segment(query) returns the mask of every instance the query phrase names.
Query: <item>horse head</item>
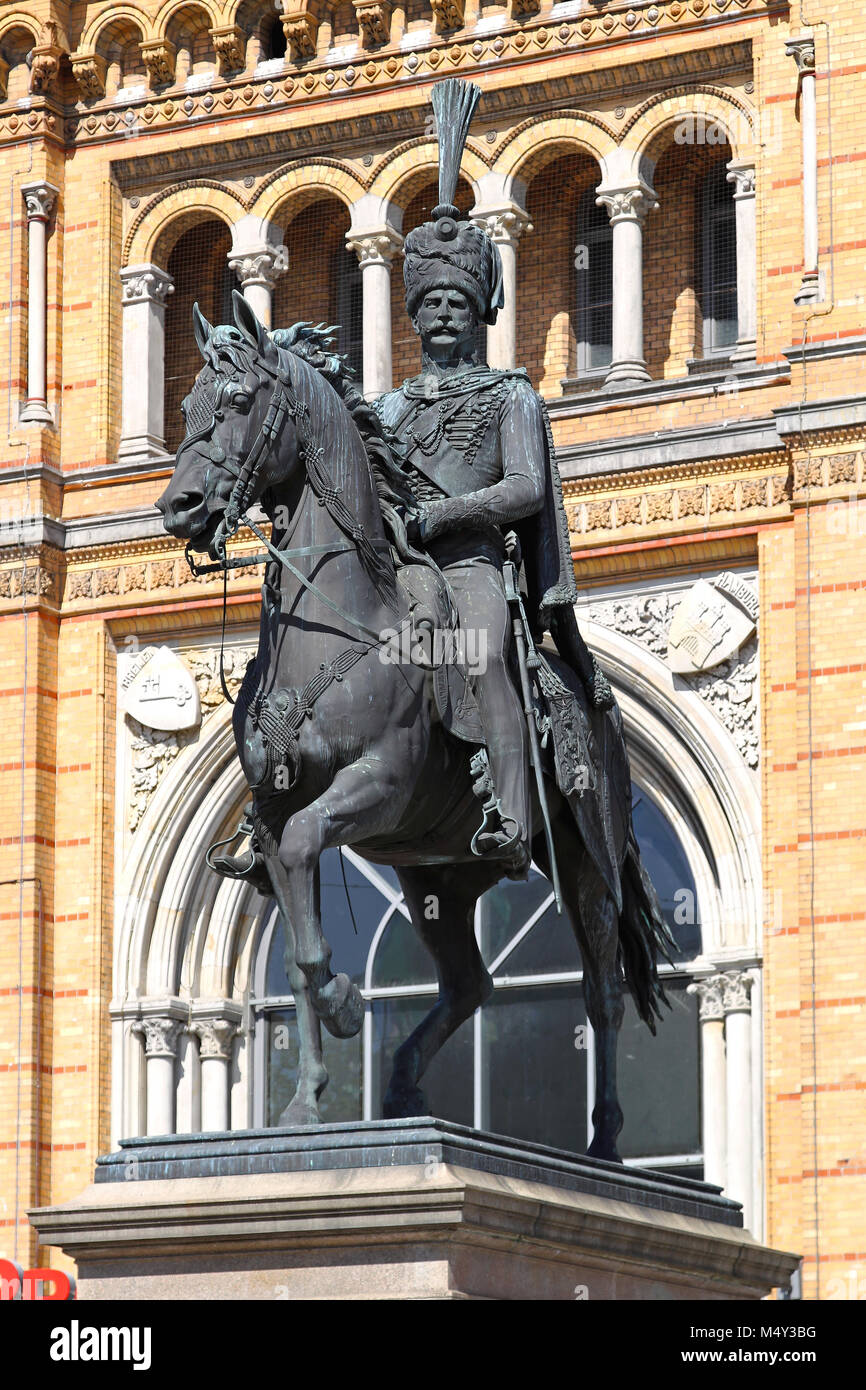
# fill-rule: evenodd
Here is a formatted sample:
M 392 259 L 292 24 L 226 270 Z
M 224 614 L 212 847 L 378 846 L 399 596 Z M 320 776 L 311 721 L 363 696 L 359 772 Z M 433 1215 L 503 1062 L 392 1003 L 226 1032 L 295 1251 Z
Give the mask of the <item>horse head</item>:
M 270 487 L 287 479 L 286 460 L 298 456 L 295 440 L 287 437 L 295 430 L 293 412 L 296 404 L 288 374 L 287 362 L 245 299 L 235 291 L 232 296 L 234 325 L 211 326 L 196 304 L 193 309 L 194 335 L 204 363 L 181 407 L 186 427 L 170 483 L 156 503 L 167 531 L 215 557 L 222 539 L 236 529 L 239 517 Z

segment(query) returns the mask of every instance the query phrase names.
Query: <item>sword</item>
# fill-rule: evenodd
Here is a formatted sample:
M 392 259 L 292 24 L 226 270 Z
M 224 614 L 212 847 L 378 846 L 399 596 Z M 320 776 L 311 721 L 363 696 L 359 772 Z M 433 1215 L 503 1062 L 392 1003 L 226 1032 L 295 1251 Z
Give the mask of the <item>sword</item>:
M 505 560 L 503 567 L 506 598 L 509 605 L 513 605 L 513 631 L 517 655 L 524 709 L 529 734 L 530 752 L 544 824 L 547 849 L 557 913 L 562 916 L 562 899 L 549 812 L 541 762 L 537 730 L 530 686 L 529 665 L 538 663 L 517 580 L 517 569 L 511 560 Z

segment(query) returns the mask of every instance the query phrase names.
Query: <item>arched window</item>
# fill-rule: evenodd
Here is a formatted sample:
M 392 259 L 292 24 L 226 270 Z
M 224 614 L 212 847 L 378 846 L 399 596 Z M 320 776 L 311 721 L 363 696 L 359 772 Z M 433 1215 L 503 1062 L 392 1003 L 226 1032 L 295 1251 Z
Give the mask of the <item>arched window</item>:
M 193 303 L 197 301 L 202 312 L 214 324 L 232 322 L 231 291 L 238 285 L 227 259 L 231 246 L 231 235 L 225 223 L 209 217 L 181 234 L 168 258 L 166 269 L 174 284 L 174 292 L 167 298 L 165 318 L 165 373 L 164 424 L 166 449 L 174 454 L 183 438 L 184 428 L 180 407 L 201 367 L 201 357 L 194 339 L 192 316 Z
M 285 57 L 286 51 L 286 39 L 280 16 L 276 15 L 268 19 L 262 30 L 260 61 L 268 61 Z
M 593 1041 L 583 1002 L 581 958 L 567 919 L 556 914 L 548 881 L 533 869 L 528 882 L 499 884 L 477 905 L 476 934 L 496 987 L 490 1000 L 454 1034 L 433 1062 L 421 1083 L 433 1113 L 442 1118 L 573 1151 L 585 1149 L 591 1136 L 594 1077 Z M 359 934 L 354 934 L 337 850 L 329 850 L 321 860 L 322 924 L 340 967 L 361 987 L 366 1007 L 364 1027 L 356 1039 L 342 1042 L 323 1035 L 325 1062 L 332 1077 L 321 1099 L 323 1121 L 379 1117 L 395 1050 L 430 1009 L 437 995 L 433 962 L 411 926 L 395 873 L 344 850 L 346 877 Z M 628 996 L 619 1049 L 620 1091 L 626 1122 L 619 1146 L 626 1161 L 700 1176 L 703 1170 L 700 1137 L 700 1067 L 697 1002 L 687 991 L 690 961 L 701 951 L 694 882 L 673 828 L 648 794 L 634 786 L 635 825 L 643 855 L 680 948 L 673 966 L 664 966 L 665 986 L 672 1007 L 653 1039 Z M 272 906 L 262 932 L 254 983 L 254 1123 L 274 1125 L 293 1094 L 298 1068 L 293 1002 L 283 963 L 283 934 Z
M 589 188 L 579 203 L 577 241 L 575 254 L 578 306 L 577 339 L 577 369 L 580 377 L 608 368 L 612 359 L 612 229 L 606 208 L 597 206 L 595 188 Z
M 726 354 L 738 340 L 737 301 L 737 270 L 735 208 L 732 185 L 727 181 L 727 159 L 722 159 L 706 173 L 701 190 L 703 350 L 706 357 Z

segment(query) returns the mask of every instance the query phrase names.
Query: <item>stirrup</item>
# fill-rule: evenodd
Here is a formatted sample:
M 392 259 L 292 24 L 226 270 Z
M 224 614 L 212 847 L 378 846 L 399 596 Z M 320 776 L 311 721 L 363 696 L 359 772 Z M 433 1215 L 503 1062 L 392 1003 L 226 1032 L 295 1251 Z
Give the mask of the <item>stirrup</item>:
M 266 895 L 272 893 L 272 886 L 265 865 L 264 858 L 258 846 L 252 821 L 252 806 L 248 805 L 235 831 L 228 837 L 211 845 L 205 856 L 206 864 L 220 876 L 247 882 Z M 249 847 L 245 856 L 218 855 L 214 852 L 242 838 L 249 838 Z

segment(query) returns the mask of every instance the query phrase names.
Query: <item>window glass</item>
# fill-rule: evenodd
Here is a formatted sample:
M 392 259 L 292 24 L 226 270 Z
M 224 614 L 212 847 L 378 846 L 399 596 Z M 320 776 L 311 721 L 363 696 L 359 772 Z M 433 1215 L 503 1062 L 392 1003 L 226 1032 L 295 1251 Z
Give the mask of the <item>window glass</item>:
M 687 992 L 687 980 L 673 980 L 664 982 L 671 1008 L 662 1007 L 663 1019 L 654 1038 L 639 1017 L 631 997 L 627 994 L 625 1015 L 619 1038 L 618 1057 L 619 1100 L 626 1118 L 619 1146 L 622 1157 L 683 1154 L 700 1150 L 700 1069 L 698 1000 Z
M 421 1087 L 428 1102 L 430 1112 L 440 1118 L 466 1125 L 473 1123 L 473 1027 L 470 1019 L 458 1029 L 434 1058 L 421 1081 Z M 373 1020 L 373 1100 L 372 1112 L 375 1117 L 382 1114 L 382 1104 L 393 1066 L 394 1053 L 426 1015 L 435 1003 L 435 994 L 421 997 L 375 1000 L 372 1006 Z
M 704 348 L 707 353 L 722 351 L 736 343 L 738 332 L 737 303 L 737 268 L 735 206 L 732 186 L 727 179 L 727 160 L 723 160 L 708 173 L 704 181 L 703 204 L 703 232 Z
M 681 844 L 670 822 L 651 797 L 633 782 L 633 821 L 643 863 L 659 897 L 664 917 L 677 942 L 678 950 L 674 955 L 677 960 L 690 959 L 699 954 L 701 947 L 700 921 L 695 883 Z
M 485 964 L 489 967 L 513 938 L 528 918 L 539 909 L 550 893 L 550 884 L 533 866 L 528 880 L 522 882 L 502 881 L 482 897 L 480 904 L 481 932 L 481 950 Z
M 587 1022 L 579 984 L 497 990 L 482 1010 L 483 1127 L 493 1132 L 581 1152 L 586 1148 L 586 1038 L 575 1031 Z
M 592 186 L 582 197 L 579 208 L 577 246 L 575 260 L 578 297 L 578 370 L 582 373 L 604 368 L 612 362 L 612 230 L 607 209 L 596 204 L 596 189 Z
M 351 1039 L 335 1039 L 322 1028 L 323 1060 L 329 1074 L 328 1083 L 319 1101 L 321 1119 L 325 1123 L 362 1119 L 362 1094 L 361 1035 Z M 266 1029 L 268 1087 L 267 1126 L 279 1125 L 281 1113 L 293 1098 L 298 1081 L 298 1036 L 294 1009 L 271 1011 L 265 1022 Z
M 411 923 L 401 912 L 395 909 L 384 930 L 376 952 L 371 979 L 372 987 L 403 986 L 413 984 L 428 984 L 435 985 L 437 976 L 433 960 Z

